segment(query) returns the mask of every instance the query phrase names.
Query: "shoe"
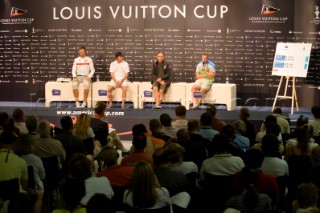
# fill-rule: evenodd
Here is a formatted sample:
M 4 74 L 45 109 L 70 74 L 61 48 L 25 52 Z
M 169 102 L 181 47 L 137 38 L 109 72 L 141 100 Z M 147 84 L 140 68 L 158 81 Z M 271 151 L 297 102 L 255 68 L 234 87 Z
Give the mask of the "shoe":
M 160 105 L 156 104 L 154 105 L 154 109 L 162 109 L 162 107 Z
M 80 108 L 80 104 L 77 100 L 75 103 L 76 108 Z
M 81 106 L 81 108 L 85 108 L 86 106 L 86 102 L 84 101 Z
M 108 105 L 107 107 L 108 109 L 112 108 L 112 105 Z
M 199 107 L 199 105 L 196 105 L 192 107 L 191 110 L 197 110 Z

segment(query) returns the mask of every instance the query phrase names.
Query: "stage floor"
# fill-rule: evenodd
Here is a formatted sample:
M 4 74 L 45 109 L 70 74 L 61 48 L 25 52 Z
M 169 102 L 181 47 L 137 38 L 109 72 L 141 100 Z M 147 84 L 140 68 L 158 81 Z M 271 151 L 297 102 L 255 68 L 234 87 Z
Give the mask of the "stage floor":
M 148 129 L 148 121 L 153 118 L 159 118 L 162 113 L 168 113 L 174 120 L 175 116 L 174 107 L 159 109 L 131 109 L 133 108 L 124 109 L 116 108 L 108 109 L 107 114 L 107 119 L 121 136 L 121 140 L 131 140 L 132 138 L 128 132 L 130 132 L 133 125 L 141 123 L 145 124 Z M 13 109 L 19 106 L 25 113 L 25 115 L 34 115 L 38 116 L 40 120 L 45 119 L 59 127 L 60 127 L 60 118 L 66 115 L 76 116 L 82 113 L 87 113 L 91 115 L 94 113 L 93 109 L 84 108 L 86 109 L 73 108 L 72 105 L 59 106 L 59 105 L 46 108 L 43 103 L 23 102 L 0 102 L 0 112 L 7 112 L 11 117 Z M 256 125 L 257 129 L 259 129 L 262 122 L 266 116 L 271 114 L 271 107 L 247 106 L 239 106 L 233 111 L 226 111 L 225 106 L 217 106 L 218 111 L 216 117 L 224 121 L 229 124 L 238 119 L 239 110 L 243 107 L 247 107 L 251 112 L 250 120 Z M 294 126 L 296 120 L 301 114 L 313 120 L 313 118 L 309 108 L 299 108 L 299 112 L 294 112 L 294 114 L 290 114 L 290 107 L 282 107 L 284 114 L 290 118 L 291 126 Z M 187 110 L 187 119 L 199 119 L 201 114 L 206 111 L 204 109 L 197 110 Z

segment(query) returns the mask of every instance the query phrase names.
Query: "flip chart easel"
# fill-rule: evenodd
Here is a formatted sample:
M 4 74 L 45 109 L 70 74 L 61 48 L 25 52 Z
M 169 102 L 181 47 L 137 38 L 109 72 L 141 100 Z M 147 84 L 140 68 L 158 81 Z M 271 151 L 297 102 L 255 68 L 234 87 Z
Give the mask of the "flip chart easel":
M 284 93 L 283 95 L 279 95 L 279 94 L 283 80 L 284 76 L 281 76 L 277 91 L 274 101 L 272 109 L 272 112 L 275 107 L 276 103 L 276 102 L 278 98 L 285 99 L 290 99 L 292 100 L 291 105 L 291 114 L 293 114 L 294 103 L 296 106 L 296 111 L 299 111 L 298 102 L 295 86 L 295 77 L 289 76 L 285 76 L 286 80 L 285 88 L 284 89 Z M 291 96 L 289 96 L 287 95 L 288 85 L 291 78 L 292 82 L 292 89 Z
M 284 99 L 291 99 L 291 114 L 293 114 L 294 105 L 296 106 L 296 110 L 299 111 L 298 104 L 296 89 L 296 77 L 306 77 L 308 69 L 310 58 L 311 49 L 312 45 L 309 43 L 283 43 L 279 42 L 277 45 L 274 60 L 273 66 L 272 75 L 281 76 L 276 95 L 274 101 L 272 109 L 273 112 L 276 102 L 279 98 Z M 284 78 L 286 79 L 284 90 L 284 94 L 279 96 L 279 94 Z M 287 95 L 289 82 L 291 80 L 292 82 L 292 89 L 291 96 Z

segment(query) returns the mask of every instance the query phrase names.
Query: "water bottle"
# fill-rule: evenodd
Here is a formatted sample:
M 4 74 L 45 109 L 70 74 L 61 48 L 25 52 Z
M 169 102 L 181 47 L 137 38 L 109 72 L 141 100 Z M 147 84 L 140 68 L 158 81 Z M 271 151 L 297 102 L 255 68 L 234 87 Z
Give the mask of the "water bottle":
M 226 84 L 229 84 L 229 79 L 230 78 L 226 77 Z
M 99 74 L 97 74 L 96 77 L 96 81 L 99 82 L 100 81 L 99 78 Z

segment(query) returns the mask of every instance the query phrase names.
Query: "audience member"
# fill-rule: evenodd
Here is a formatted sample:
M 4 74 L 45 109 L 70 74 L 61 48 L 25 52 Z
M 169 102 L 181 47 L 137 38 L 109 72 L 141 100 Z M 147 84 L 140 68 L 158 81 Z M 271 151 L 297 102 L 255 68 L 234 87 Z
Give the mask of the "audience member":
M 289 174 L 289 170 L 288 165 L 286 161 L 282 160 L 279 149 L 279 142 L 276 136 L 271 134 L 268 134 L 263 137 L 262 142 L 262 150 L 264 155 L 264 159 L 262 164 L 261 169 L 263 173 L 271 175 L 275 177 L 288 176 Z
M 73 131 L 75 136 L 81 139 L 82 140 L 89 139 L 87 138 L 91 138 L 93 139 L 95 135 L 91 127 L 90 126 L 90 116 L 87 114 L 83 113 L 77 117 L 77 121 L 75 125 L 75 127 Z
M 105 114 L 107 105 L 102 101 L 98 101 L 96 104 L 93 117 L 90 117 L 90 126 L 92 129 L 95 135 L 95 140 L 98 140 L 103 148 L 105 146 L 108 144 L 109 126 L 107 121 L 106 120 L 106 116 Z
M 309 120 L 309 124 L 313 127 L 313 136 L 319 137 L 320 135 L 320 106 L 313 106 L 311 110 L 312 114 L 314 118 L 314 120 L 310 121 Z
M 28 134 L 31 135 L 34 140 L 40 138 L 40 135 L 37 131 L 37 129 L 39 121 L 38 117 L 34 115 L 30 115 L 32 116 L 27 116 L 26 119 L 26 126 L 28 130 Z
M 255 149 L 251 149 L 246 153 L 245 160 L 246 167 L 253 168 L 251 169 L 257 170 L 256 171 L 258 175 L 258 180 L 259 180 L 255 187 L 258 192 L 260 193 L 264 193 L 266 194 L 271 198 L 274 205 L 278 205 L 279 199 L 279 190 L 276 178 L 270 175 L 266 174 L 261 171 L 261 166 L 264 159 L 263 153 L 259 150 Z M 233 180 L 233 184 L 235 192 L 239 193 L 239 194 L 243 192 L 244 189 L 241 187 L 240 178 L 241 175 L 240 172 L 236 173 Z
M 16 153 L 23 159 L 27 162 L 27 166 L 32 166 L 34 175 L 35 189 L 41 192 L 42 193 L 44 192 L 44 188 L 43 181 L 45 177 L 45 170 L 41 159 L 37 156 L 33 154 L 34 142 L 34 140 L 32 136 L 28 134 L 24 134 L 20 136 L 19 136 L 16 149 Z
M 14 123 L 15 127 L 19 129 L 21 134 L 27 134 L 28 132 L 28 130 L 24 121 L 24 113 L 22 109 L 20 108 L 15 108 L 13 111 L 13 115 Z
M 179 129 L 183 128 L 187 128 L 188 121 L 186 119 L 186 107 L 182 105 L 178 105 L 175 109 L 176 120 L 172 122 L 172 127 Z
M 69 163 L 68 168 L 68 176 L 71 178 L 76 178 L 82 180 L 85 184 L 86 191 L 85 196 L 83 196 L 80 203 L 85 206 L 93 195 L 96 193 L 100 193 L 105 195 L 106 196 L 110 199 L 113 197 L 114 193 L 109 181 L 106 177 L 97 177 L 93 176 L 93 166 L 89 159 L 83 154 L 79 153 L 75 154 L 74 154 Z
M 157 119 L 151 119 L 149 122 L 149 128 L 151 132 L 151 136 L 157 138 L 161 139 L 165 142 L 167 142 L 171 137 L 164 134 L 162 126 L 159 120 Z
M 111 199 L 106 196 L 106 195 L 98 193 L 95 193 L 90 199 L 86 206 L 86 209 L 87 213 L 116 213 L 114 205 Z
M 39 122 L 38 129 L 38 133 L 40 134 L 40 138 L 35 140 L 34 148 L 33 153 L 39 157 L 42 158 L 57 156 L 59 161 L 60 167 L 61 169 L 62 167 L 63 161 L 64 163 L 66 157 L 66 153 L 60 141 L 59 141 L 55 139 L 51 138 L 50 133 L 51 128 L 49 122 L 45 120 L 43 120 Z
M 223 126 L 227 125 L 226 124 L 225 122 L 217 118 L 216 119 L 217 110 L 215 106 L 216 105 L 210 104 L 209 104 L 207 109 L 207 113 L 208 112 L 210 113 L 212 117 L 212 121 L 211 125 L 212 129 L 217 131 L 220 132 L 222 131 Z
M 209 156 L 210 158 L 213 154 L 213 144 L 208 140 L 202 137 L 199 133 L 200 125 L 199 121 L 195 119 L 191 119 L 188 123 L 189 140 L 183 145 L 184 149 L 185 147 L 184 160 L 188 161 L 192 161 L 197 164 L 198 168 L 201 168 L 202 162 Z
M 132 127 L 132 132 L 133 136 L 139 135 L 142 134 L 146 136 L 147 140 L 147 144 L 144 150 L 144 152 L 151 156 L 153 155 L 154 151 L 162 147 L 165 143 L 166 142 L 161 139 L 154 137 L 149 133 L 148 132 L 144 124 L 137 124 Z
M 235 135 L 235 131 L 233 127 L 234 126 L 229 125 L 225 125 L 222 130 L 221 133 L 227 137 L 229 143 L 228 144 L 228 153 L 229 153 L 233 156 L 237 156 L 242 158 L 243 160 L 245 153 L 246 150 L 244 150 L 234 145 Z
M 133 172 L 134 167 L 130 166 L 123 166 L 118 164 L 118 161 L 119 155 L 116 149 L 109 147 L 104 147 L 98 155 L 96 158 L 104 163 L 104 169 L 96 175 L 98 176 L 96 177 L 101 177 L 103 176 L 108 178 L 112 187 L 123 186 L 128 186 L 131 184 Z
M 168 153 L 164 151 L 166 150 L 164 146 L 163 148 L 159 149 L 154 152 L 153 159 L 154 164 L 156 168 L 155 171 L 156 176 L 161 186 L 167 188 L 171 196 L 184 191 L 190 191 L 192 187 L 187 180 L 186 176 L 183 172 L 171 170 L 168 155 Z
M 289 123 L 287 119 L 287 117 L 285 117 L 282 115 L 282 111 L 281 108 L 275 108 L 272 113 L 273 116 L 276 117 L 277 121 L 277 124 L 280 126 L 281 130 L 281 134 L 286 134 L 286 135 L 290 134 L 290 127 Z
M 147 139 L 145 135 L 141 134 L 139 135 L 137 135 L 133 136 L 133 140 L 132 142 L 134 149 L 133 153 L 128 156 L 124 157 L 121 161 L 121 165 L 124 166 L 135 166 L 138 162 L 143 161 L 145 161 L 149 163 L 153 166 L 153 160 L 151 156 L 144 152 L 144 150 L 147 144 Z
M 296 138 L 297 136 L 297 129 L 302 126 L 306 124 L 308 124 L 309 119 L 306 117 L 302 115 L 300 115 L 296 122 L 296 126 L 294 127 L 296 127 L 290 134 L 287 139 L 288 140 L 292 138 Z
M 55 136 L 55 139 L 59 140 L 62 144 L 66 153 L 65 167 L 67 165 L 69 161 L 75 153 L 81 153 L 85 154 L 86 152 L 83 142 L 77 137 L 73 135 L 73 124 L 72 120 L 70 116 L 65 116 L 60 119 L 60 123 L 63 130 L 61 134 Z
M 296 199 L 293 203 L 292 205 L 293 205 L 294 212 L 299 213 L 319 213 L 320 211 L 318 207 L 317 206 L 318 198 L 318 194 L 317 189 L 315 185 L 311 183 L 303 183 L 299 185 L 297 190 Z
M 85 196 L 86 192 L 85 186 L 82 180 L 73 178 L 71 179 L 66 179 L 64 183 L 61 188 L 61 190 L 62 198 L 65 203 L 64 209 L 56 209 L 51 213 L 86 213 L 86 209 L 82 206 L 80 202 L 83 197 Z
M 243 135 L 248 138 L 249 138 L 250 142 L 250 147 L 255 143 L 256 131 L 255 125 L 251 123 L 248 119 L 250 118 L 250 112 L 248 108 L 241 108 L 241 110 L 239 112 L 239 116 L 240 120 L 241 120 L 245 123 L 246 129 L 245 133 Z
M 164 113 L 160 115 L 160 122 L 163 128 L 162 127 L 163 133 L 163 134 L 170 137 L 171 138 L 175 138 L 176 140 L 177 136 L 176 133 L 178 129 L 173 127 L 172 126 L 171 121 L 172 123 L 172 119 L 169 114 L 165 113 Z
M 241 212 L 244 213 L 254 213 L 269 212 L 271 209 L 271 201 L 270 197 L 266 194 L 260 192 L 256 188 L 260 180 L 259 179 L 259 171 L 256 170 L 249 167 L 246 167 L 241 170 L 239 179 L 240 183 L 244 190 L 244 192 L 240 195 L 229 198 L 231 199 L 227 202 L 227 206 L 230 207 L 237 209 Z
M 199 134 L 204 138 L 210 141 L 212 141 L 213 137 L 218 134 L 219 134 L 219 132 L 211 128 L 212 118 L 213 120 L 211 113 L 209 112 L 204 112 L 206 113 L 202 113 L 200 119 L 200 127 Z
M 27 165 L 26 161 L 18 157 L 13 151 L 15 146 L 16 146 L 17 138 L 14 134 L 10 132 L 5 131 L 1 133 L 0 138 L 0 181 L 9 180 L 13 179 L 18 178 L 20 182 L 20 191 L 27 188 L 28 180 L 28 176 Z
M 250 148 L 250 141 L 248 137 L 243 136 L 246 131 L 246 125 L 242 120 L 238 120 L 234 122 L 233 125 L 235 132 L 235 137 L 233 145 L 242 149 L 247 150 Z
M 263 137 L 263 136 L 267 134 L 266 131 L 267 133 L 268 126 L 273 125 L 274 128 L 275 125 L 273 124 L 277 124 L 277 119 L 276 117 L 272 115 L 268 115 L 265 119 L 265 121 L 263 123 L 263 127 L 261 128 L 262 130 L 256 134 L 256 138 L 255 141 L 261 143 L 261 141 Z M 278 135 L 275 136 L 277 136 L 279 141 L 282 141 L 281 130 L 280 126 L 278 125 L 280 130 L 279 131 Z M 275 132 L 274 134 L 276 134 Z
M 0 135 L 4 130 L 4 126 L 6 122 L 9 118 L 8 114 L 5 112 L 0 112 Z
M 205 173 L 208 173 L 213 175 L 222 176 L 226 176 L 233 175 L 237 172 L 242 171 L 240 170 L 244 167 L 244 163 L 243 161 L 240 157 L 232 156 L 232 155 L 228 153 L 229 142 L 227 137 L 224 135 L 220 134 L 216 136 L 215 137 L 213 142 L 214 144 L 215 152 L 214 156 L 203 161 L 200 172 L 200 176 L 201 180 L 205 180 Z
M 179 205 L 177 206 L 187 209 L 190 199 L 189 194 L 185 192 L 181 192 L 175 195 L 173 199 L 171 200 L 169 193 L 167 189 L 163 187 L 161 187 L 156 177 L 150 164 L 146 162 L 142 161 L 137 164 L 134 171 L 133 175 L 133 179 L 132 188 L 125 191 L 124 196 L 124 202 L 131 207 L 139 209 L 157 209 L 173 204 Z

